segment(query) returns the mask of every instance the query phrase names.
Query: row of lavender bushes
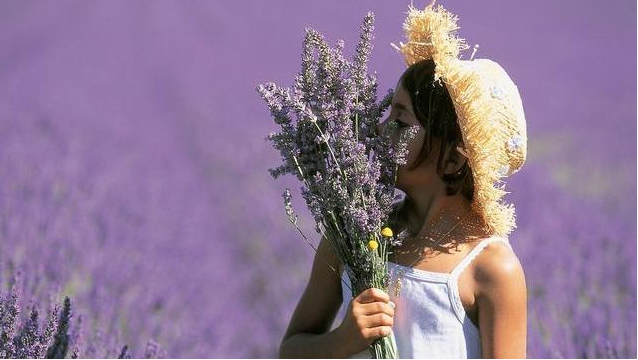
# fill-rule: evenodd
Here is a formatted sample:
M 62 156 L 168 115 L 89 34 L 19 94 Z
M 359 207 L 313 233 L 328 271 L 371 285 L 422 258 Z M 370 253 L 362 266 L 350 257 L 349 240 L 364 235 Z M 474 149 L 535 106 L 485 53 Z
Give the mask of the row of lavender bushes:
M 636 358 L 636 246 L 634 209 L 630 202 L 621 200 L 622 194 L 609 195 L 606 199 L 584 201 L 581 194 L 574 188 L 556 186 L 551 169 L 545 169 L 537 164 L 529 163 L 526 176 L 518 177 L 514 190 L 519 218 L 519 226 L 510 239 L 525 269 L 528 292 L 528 356 L 538 358 Z M 525 189 L 535 189 L 527 193 Z
M 77 331 L 73 339 L 69 334 L 69 327 L 71 320 L 71 301 L 67 296 L 64 300 L 64 306 L 61 313 L 58 303 L 47 311 L 45 321 L 41 324 L 40 313 L 34 304 L 30 305 L 26 322 L 21 322 L 21 308 L 20 297 L 21 293 L 17 281 L 18 274 L 11 279 L 9 293 L 5 296 L 0 288 L 0 358 L 65 358 L 70 345 L 74 347 L 70 358 L 78 358 L 79 350 L 79 338 Z
M 169 170 L 173 166 L 183 171 L 199 165 L 170 160 L 169 168 L 151 167 L 146 171 L 157 176 L 132 179 L 141 166 L 130 175 L 108 156 L 97 171 L 86 173 L 75 170 L 87 166 L 104 151 L 82 144 L 70 146 L 91 128 L 74 127 L 29 115 L 6 119 L 0 125 L 8 125 L 0 133 L 0 168 L 3 174 L 12 174 L 0 183 L 0 261 L 6 263 L 10 257 L 28 267 L 24 275 L 42 274 L 40 284 L 25 287 L 42 309 L 49 309 L 48 296 L 38 289 L 58 283 L 78 309 L 91 314 L 101 334 L 83 344 L 93 344 L 95 353 L 87 345 L 85 353 L 114 358 L 119 356 L 124 344 L 129 344 L 135 357 L 142 357 L 149 338 L 154 338 L 175 357 L 224 355 L 240 357 L 274 357 L 280 339 L 308 275 L 313 253 L 287 224 L 279 193 L 284 184 L 272 182 L 265 168 L 257 171 L 260 162 L 276 163 L 257 156 L 242 166 L 225 163 L 211 151 L 221 145 L 197 141 L 191 144 L 202 163 L 218 163 L 230 176 L 211 182 L 222 190 L 217 201 L 227 207 L 225 211 L 196 201 L 201 185 L 168 197 L 161 189 L 174 188 L 186 179 Z M 517 205 L 518 225 L 510 240 L 525 268 L 529 294 L 528 356 L 538 358 L 636 358 L 636 268 L 635 205 L 626 199 L 631 197 L 631 177 L 621 172 L 604 171 L 600 150 L 574 150 L 564 145 L 553 160 L 542 152 L 543 147 L 557 146 L 541 132 L 530 138 L 530 159 L 524 170 L 512 178 L 510 199 Z M 610 174 L 610 191 L 595 194 L 596 185 L 573 180 L 565 182 L 557 174 L 560 169 L 578 172 Z M 130 152 L 108 146 L 108 153 L 147 161 L 155 158 L 152 149 L 141 146 Z M 181 212 L 170 212 L 170 206 L 187 205 L 190 228 L 179 228 Z M 311 232 L 311 216 L 298 201 L 301 226 Z M 225 226 L 215 231 L 207 230 L 206 214 L 214 214 Z M 207 243 L 205 233 L 234 241 Z M 254 214 L 249 223 L 228 210 Z M 165 234 L 172 232 L 180 235 L 179 248 Z M 152 178 L 162 179 L 164 185 L 152 192 Z M 275 271 L 288 274 L 276 281 L 266 274 Z M 21 324 L 27 324 L 30 309 L 25 307 Z M 247 190 L 240 196 L 231 195 L 236 186 Z M 244 129 L 261 141 L 261 131 Z M 616 168 L 622 168 L 623 158 L 616 159 Z M 179 155 L 180 143 L 170 145 Z M 294 186 L 295 199 L 302 198 Z
M 61 296 L 59 287 L 51 286 L 47 289 L 40 276 L 23 277 L 21 269 L 16 269 L 14 263 L 10 259 L 5 270 L 0 272 L 0 358 L 7 359 L 17 358 L 21 359 L 62 358 L 131 358 L 132 353 L 127 344 L 117 348 L 108 347 L 104 337 L 104 333 L 99 327 L 94 331 L 87 330 L 86 322 L 87 316 L 81 313 L 76 316 L 70 297 L 65 295 L 62 303 L 58 302 Z M 160 358 L 165 355 L 160 345 L 150 339 L 142 356 L 147 359 Z M 40 293 L 32 292 L 28 304 L 24 301 L 29 291 L 35 291 Z

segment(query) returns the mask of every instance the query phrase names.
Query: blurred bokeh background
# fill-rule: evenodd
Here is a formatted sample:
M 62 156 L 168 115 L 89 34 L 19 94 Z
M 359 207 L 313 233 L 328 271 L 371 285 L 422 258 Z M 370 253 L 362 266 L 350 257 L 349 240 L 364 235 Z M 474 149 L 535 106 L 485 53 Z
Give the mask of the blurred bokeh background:
M 314 252 L 287 221 L 280 193 L 291 186 L 302 228 L 318 243 L 312 219 L 299 195 L 299 184 L 291 177 L 273 180 L 266 169 L 279 165 L 279 155 L 264 138 L 277 127 L 254 87 L 269 80 L 288 87 L 299 70 L 304 27 L 314 27 L 332 43 L 344 38 L 346 55 L 352 54 L 362 19 L 368 10 L 376 14 L 374 47 L 369 68 L 378 72 L 380 94 L 393 87 L 406 65 L 389 43 L 403 40 L 402 25 L 409 1 L 234 1 L 0 1 L 0 289 L 6 294 L 11 274 L 22 268 L 24 319 L 29 300 L 46 307 L 48 292 L 71 297 L 76 313 L 85 317 L 78 343 L 83 354 L 114 357 L 125 343 L 136 357 L 143 356 L 149 340 L 156 341 L 170 357 L 276 357 L 279 343 L 310 274 Z M 529 144 L 527 164 L 509 180 L 507 200 L 516 204 L 518 227 L 509 239 L 525 268 L 529 294 L 528 357 L 636 357 L 636 1 L 549 1 L 519 2 L 488 0 L 438 2 L 459 16 L 460 34 L 470 45 L 481 44 L 475 58 L 489 58 L 500 63 L 519 86 L 527 118 Z M 413 1 L 421 9 L 430 1 Z

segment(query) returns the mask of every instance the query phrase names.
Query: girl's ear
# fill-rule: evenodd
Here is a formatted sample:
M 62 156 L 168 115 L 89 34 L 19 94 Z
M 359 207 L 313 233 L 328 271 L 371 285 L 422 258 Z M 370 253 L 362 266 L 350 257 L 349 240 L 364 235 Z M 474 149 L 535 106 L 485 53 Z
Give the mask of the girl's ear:
M 467 153 L 462 143 L 461 145 L 457 146 L 456 150 L 466 158 L 468 157 Z
M 467 160 L 467 153 L 464 148 L 462 143 L 454 149 L 448 149 L 449 153 L 448 154 L 448 160 L 447 164 L 446 173 L 450 174 L 454 174 L 460 171 L 460 170 Z

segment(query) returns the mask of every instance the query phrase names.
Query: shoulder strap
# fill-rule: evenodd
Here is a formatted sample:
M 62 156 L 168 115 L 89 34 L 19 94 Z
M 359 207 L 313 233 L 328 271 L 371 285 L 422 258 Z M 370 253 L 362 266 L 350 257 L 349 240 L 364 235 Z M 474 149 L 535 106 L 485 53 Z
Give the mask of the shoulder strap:
M 508 239 L 503 237 L 497 236 L 493 236 L 482 240 L 473 248 L 450 273 L 453 278 L 457 278 L 459 275 L 471 262 L 487 245 L 494 241 L 501 241 L 508 245 L 511 249 Z

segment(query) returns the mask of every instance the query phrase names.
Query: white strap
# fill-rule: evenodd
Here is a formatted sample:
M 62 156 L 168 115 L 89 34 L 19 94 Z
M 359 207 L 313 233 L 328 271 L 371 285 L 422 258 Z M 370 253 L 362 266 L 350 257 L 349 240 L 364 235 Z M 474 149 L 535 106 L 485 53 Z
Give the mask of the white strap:
M 501 241 L 508 245 L 511 249 L 511 246 L 506 238 L 497 236 L 492 236 L 494 237 L 487 238 L 480 241 L 461 261 L 451 272 L 451 278 L 457 278 L 461 272 L 465 269 L 478 254 L 490 243 L 494 241 Z

